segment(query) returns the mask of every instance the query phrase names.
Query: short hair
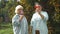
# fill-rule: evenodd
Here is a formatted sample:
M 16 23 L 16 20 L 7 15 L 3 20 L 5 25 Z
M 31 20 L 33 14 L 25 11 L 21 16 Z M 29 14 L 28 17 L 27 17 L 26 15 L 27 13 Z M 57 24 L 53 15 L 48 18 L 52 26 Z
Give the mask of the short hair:
M 18 9 L 23 9 L 23 6 L 19 5 L 17 5 L 15 9 L 15 12 L 16 14 Z
M 42 8 L 43 6 L 43 4 L 38 2 L 35 2 L 35 6 L 37 4 L 41 6 Z

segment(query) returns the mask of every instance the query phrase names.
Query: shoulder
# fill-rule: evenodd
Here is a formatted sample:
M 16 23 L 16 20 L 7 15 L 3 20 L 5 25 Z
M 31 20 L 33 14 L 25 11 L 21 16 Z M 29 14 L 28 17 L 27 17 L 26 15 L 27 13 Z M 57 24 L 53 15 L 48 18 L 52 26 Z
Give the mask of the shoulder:
M 46 11 L 42 11 L 43 14 L 47 14 L 47 12 Z
M 35 12 L 32 16 L 33 19 L 37 17 L 37 14 Z
M 48 13 L 46 11 L 42 11 L 44 13 Z
M 14 19 L 18 16 L 16 15 L 15 15 L 11 18 Z
M 33 16 L 36 16 L 38 14 L 34 13 Z

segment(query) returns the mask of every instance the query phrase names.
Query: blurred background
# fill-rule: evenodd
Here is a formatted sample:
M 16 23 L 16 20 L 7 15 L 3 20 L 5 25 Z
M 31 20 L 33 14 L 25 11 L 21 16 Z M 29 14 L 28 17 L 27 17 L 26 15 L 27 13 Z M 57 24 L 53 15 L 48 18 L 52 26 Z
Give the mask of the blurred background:
M 13 17 L 15 13 L 14 14 L 15 8 L 16 6 L 20 4 L 21 5 L 25 8 L 24 9 L 25 15 L 28 21 L 29 26 L 30 25 L 30 21 L 35 9 L 34 8 L 34 3 L 37 2 L 43 5 L 43 10 L 47 12 L 49 16 L 49 21 L 48 19 L 47 25 L 49 30 L 49 34 L 60 34 L 60 0 L 0 0 L 0 34 L 13 34 L 12 26 L 12 22 L 10 21 L 12 21 L 12 17 Z

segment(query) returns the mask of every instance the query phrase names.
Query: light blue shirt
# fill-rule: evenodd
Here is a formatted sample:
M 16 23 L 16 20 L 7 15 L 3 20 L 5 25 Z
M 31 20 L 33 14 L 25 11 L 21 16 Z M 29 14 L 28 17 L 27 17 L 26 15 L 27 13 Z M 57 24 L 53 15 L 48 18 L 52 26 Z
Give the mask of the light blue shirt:
M 20 16 L 18 14 L 14 15 L 14 17 L 12 19 L 13 30 L 14 34 L 28 34 L 28 25 L 26 17 L 22 17 L 24 18 L 20 21 Z
M 40 15 L 39 16 L 38 12 L 34 13 L 31 20 L 31 26 L 33 26 L 32 33 L 33 34 L 35 34 L 35 30 L 39 30 L 40 32 L 40 34 L 48 34 L 48 30 L 47 25 L 48 16 L 47 12 L 43 11 L 41 11 L 41 13 L 44 17 L 44 19 L 42 19 Z

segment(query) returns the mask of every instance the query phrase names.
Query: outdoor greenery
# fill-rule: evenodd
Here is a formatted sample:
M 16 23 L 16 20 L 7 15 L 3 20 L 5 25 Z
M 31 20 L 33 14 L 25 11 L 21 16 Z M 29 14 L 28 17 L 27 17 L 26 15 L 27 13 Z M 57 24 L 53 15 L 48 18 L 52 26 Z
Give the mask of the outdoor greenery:
M 17 5 L 22 5 L 24 8 L 24 12 L 26 17 L 28 21 L 28 24 L 30 24 L 30 21 L 35 9 L 34 8 L 34 3 L 36 2 L 40 3 L 43 7 L 43 9 L 45 12 L 46 10 L 49 16 L 49 19 L 47 23 L 48 25 L 49 30 L 49 34 L 60 34 L 60 0 L 20 0 L 18 3 L 17 0 L 12 1 L 12 0 L 7 1 L 3 0 L 1 0 L 0 3 L 0 24 L 1 22 L 0 27 L 0 34 L 6 34 L 4 33 L 9 34 L 13 34 L 12 31 L 12 27 L 11 23 L 12 17 L 13 17 L 15 13 L 14 14 L 15 8 Z M 8 23 L 7 24 L 7 22 L 8 22 Z M 6 23 L 6 24 L 5 25 L 5 23 Z M 7 30 L 8 30 L 8 31 L 7 32 Z

